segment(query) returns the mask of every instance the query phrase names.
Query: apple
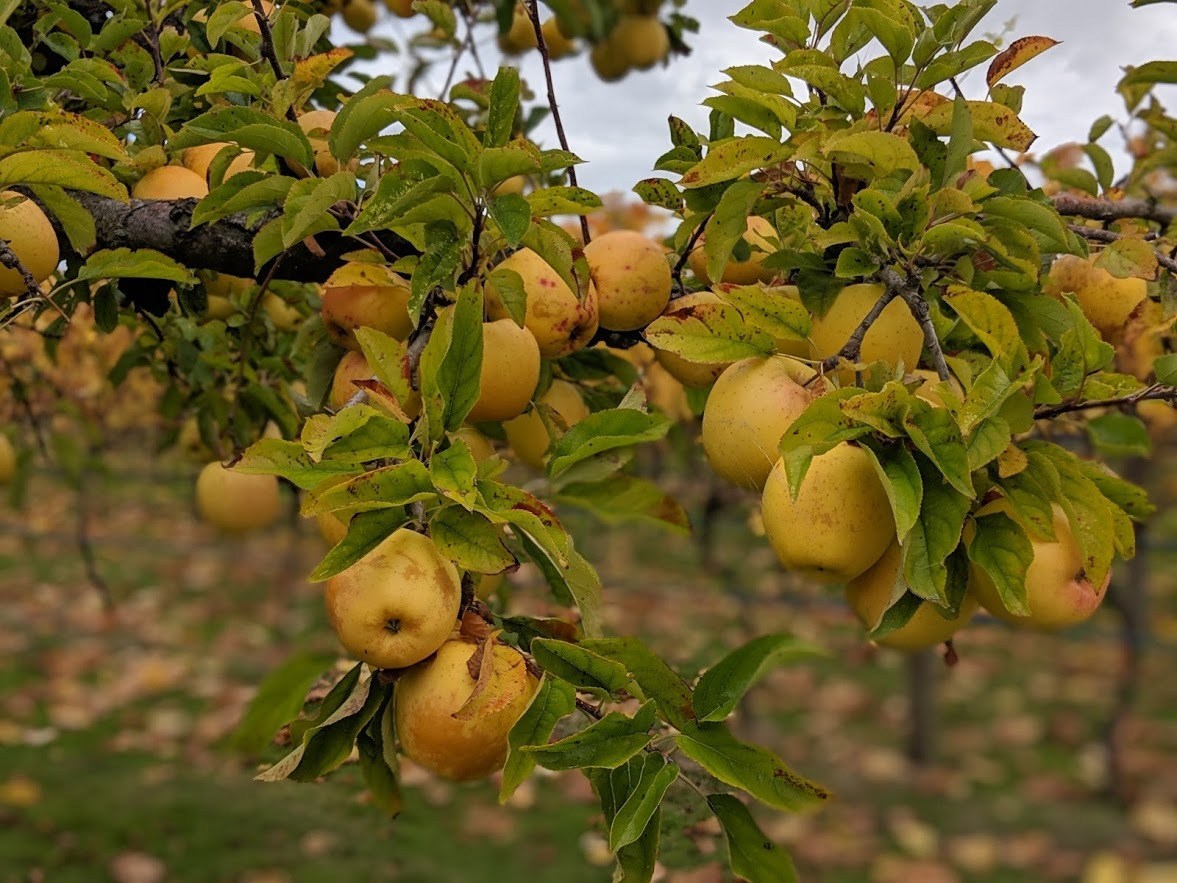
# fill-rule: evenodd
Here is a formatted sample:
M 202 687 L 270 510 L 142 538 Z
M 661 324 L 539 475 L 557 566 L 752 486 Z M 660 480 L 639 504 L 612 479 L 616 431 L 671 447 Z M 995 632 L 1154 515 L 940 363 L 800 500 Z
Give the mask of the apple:
M 902 553 L 899 544 L 894 541 L 876 564 L 846 584 L 847 600 L 859 621 L 869 630 L 878 624 L 889 605 L 893 593 L 901 580 Z M 961 602 L 958 615 L 952 619 L 946 619 L 927 601 L 921 603 L 907 624 L 875 640 L 879 645 L 907 651 L 915 651 L 932 647 L 947 641 L 970 621 L 980 604 L 969 591 Z
M 501 644 L 488 645 L 487 652 L 493 652 L 493 673 L 486 689 L 494 692 L 483 713 L 468 720 L 460 720 L 454 717 L 472 695 L 478 682 L 470 674 L 469 663 L 478 646 L 461 640 L 449 640 L 442 645 L 433 659 L 404 673 L 397 681 L 394 706 L 396 730 L 401 749 L 409 758 L 442 778 L 457 781 L 468 781 L 484 777 L 503 767 L 508 751 L 507 735 L 530 703 L 539 683 L 527 672 L 525 659 L 518 651 Z
M 791 357 L 777 355 L 767 358 L 750 358 L 734 363 L 721 374 L 709 395 L 702 422 L 702 442 L 709 462 L 716 473 L 737 486 L 761 490 L 779 456 L 778 444 L 784 432 L 815 398 L 815 391 L 804 385 L 815 379 L 815 370 Z
M 225 147 L 234 146 L 227 142 L 213 142 L 208 144 L 187 148 L 181 152 L 181 161 L 184 166 L 198 175 L 207 180 L 210 165 L 219 152 Z M 223 176 L 222 183 L 238 173 L 250 169 L 255 155 L 254 151 L 245 148 L 228 165 Z
M 982 568 L 972 565 L 970 571 L 974 593 L 983 607 L 998 618 L 1019 626 L 1044 631 L 1055 631 L 1081 623 L 1092 616 L 1104 600 L 1111 577 L 1110 572 L 1101 587 L 1096 588 L 1084 574 L 1083 557 L 1062 507 L 1054 503 L 1052 510 L 1055 541 L 1049 542 L 1030 536 L 1034 555 L 1026 574 L 1027 605 L 1030 616 L 1016 616 L 1005 608 L 994 583 Z M 1008 504 L 998 510 L 1009 512 Z
M 539 347 L 532 333 L 525 327 L 521 328 L 511 319 L 505 318 L 483 324 L 483 353 L 479 397 L 466 419 L 472 422 L 510 420 L 525 411 L 539 382 L 541 357 Z
M 727 362 L 715 363 L 699 363 L 689 361 L 674 353 L 655 349 L 657 361 L 668 373 L 686 387 L 699 389 L 711 386 L 731 363 Z M 699 291 L 671 300 L 665 310 L 663 315 L 705 304 L 722 303 L 721 299 L 712 291 Z
M 544 359 L 558 359 L 585 347 L 597 331 L 599 322 L 597 292 L 591 284 L 583 301 L 539 254 L 524 247 L 500 263 L 498 269 L 513 270 L 521 276 L 527 300 L 524 324 L 533 334 Z M 487 312 L 491 319 L 502 319 L 510 316 L 493 283 L 486 287 Z
M 336 269 L 323 285 L 322 302 L 322 318 L 327 334 L 335 344 L 358 353 L 361 348 L 355 334 L 356 328 L 367 327 L 380 331 L 399 340 L 405 340 L 414 328 L 408 309 L 411 292 L 408 282 L 384 265 L 364 262 L 349 262 Z
M 777 271 L 763 267 L 764 260 L 779 249 L 774 242 L 776 235 L 775 227 L 768 219 L 758 216 L 748 216 L 744 239 L 752 246 L 752 256 L 746 261 L 729 260 L 719 282 L 741 285 L 750 285 L 759 282 L 768 282 L 773 279 Z M 704 237 L 700 236 L 688 259 L 688 264 L 693 273 L 706 284 L 713 283 L 706 271 L 707 259 L 704 248 Z
M 498 36 L 498 44 L 501 51 L 507 55 L 518 55 L 538 47 L 538 42 L 532 22 L 522 3 L 517 3 L 509 29 Z
M 895 523 L 888 497 L 869 455 L 863 449 L 848 442 L 842 442 L 826 453 L 814 458 L 803 481 L 796 502 L 791 499 L 783 461 L 778 460 L 765 483 L 762 501 L 762 516 L 766 534 L 783 567 L 824 582 L 846 582 L 858 576 L 877 562 L 895 538 Z
M 59 242 L 50 220 L 37 203 L 14 191 L 3 191 L 0 195 L 0 236 L 39 285 L 52 275 L 60 260 Z M 9 297 L 22 294 L 26 291 L 26 282 L 20 273 L 0 264 L 0 297 Z
M 413 665 L 431 655 L 446 641 L 457 622 L 462 593 L 460 575 L 453 562 L 444 556 L 430 538 L 403 527 L 393 533 L 357 562 L 328 581 L 326 600 L 328 616 L 341 643 L 355 657 L 376 668 L 397 669 Z
M 16 476 L 17 459 L 15 449 L 7 435 L 0 431 L 0 485 L 9 484 Z
M 649 69 L 669 55 L 671 46 L 669 35 L 666 28 L 656 16 L 622 14 L 609 37 L 614 50 L 626 61 L 628 66 L 640 70 Z
M 520 461 L 539 471 L 544 471 L 547 451 L 552 442 L 546 425 L 534 406 L 530 411 L 504 423 L 504 430 L 513 451 Z M 563 380 L 555 379 L 538 401 L 555 411 L 557 428 L 561 422 L 567 430 L 588 416 L 590 412 L 575 385 Z
M 225 469 L 219 461 L 206 464 L 198 476 L 195 489 L 197 510 L 203 520 L 229 533 L 242 533 L 270 526 L 280 514 L 281 502 L 278 479 L 271 475 L 253 475 Z
M 617 230 L 605 233 L 592 240 L 584 249 L 597 294 L 600 326 L 612 331 L 631 331 L 645 327 L 662 313 L 670 299 L 672 280 L 670 267 L 659 244 L 639 232 L 627 230 Z
M 131 188 L 131 198 L 161 200 L 174 200 L 184 198 L 202 198 L 208 194 L 209 189 L 205 178 L 190 169 L 183 166 L 165 165 L 149 171 Z
M 923 331 L 904 301 L 896 297 L 885 308 L 864 336 L 858 361 L 862 363 L 881 361 L 896 367 L 901 363 L 907 372 L 917 367 L 924 340 Z M 814 317 L 811 334 L 812 352 L 815 361 L 828 358 L 841 350 L 886 290 L 881 284 L 856 284 L 843 287 L 823 316 Z M 854 383 L 854 370 L 843 367 L 837 373 L 843 385 Z

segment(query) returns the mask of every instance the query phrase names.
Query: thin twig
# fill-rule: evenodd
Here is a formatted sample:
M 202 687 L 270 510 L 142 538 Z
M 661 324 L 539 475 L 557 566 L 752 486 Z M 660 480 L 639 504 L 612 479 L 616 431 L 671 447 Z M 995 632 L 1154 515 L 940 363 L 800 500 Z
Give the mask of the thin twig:
M 109 586 L 99 572 L 88 528 L 88 514 L 85 469 L 79 471 L 76 489 L 76 541 L 88 580 L 101 599 L 104 609 L 109 613 L 115 609 L 115 603 Z
M 33 297 L 39 297 L 41 293 L 35 278 L 32 274 L 23 264 L 10 246 L 8 241 L 0 237 L 0 264 L 16 272 L 21 276 L 29 295 Z
M 1104 243 L 1113 243 L 1122 239 L 1135 237 L 1113 231 L 1086 227 L 1081 225 L 1068 224 L 1068 229 L 1080 236 L 1090 241 Z M 1156 256 L 1158 263 L 1170 271 L 1177 274 L 1177 260 L 1158 250 Z M 1150 237 L 1146 236 L 1146 240 Z
M 823 360 L 820 364 L 821 372 L 828 372 L 834 369 L 842 359 L 852 362 L 857 362 L 861 354 L 861 346 L 866 334 L 884 310 L 900 293 L 899 289 L 888 285 L 883 293 L 855 330 L 845 345 L 836 353 Z
M 1034 410 L 1035 419 L 1051 419 L 1064 414 L 1084 411 L 1094 409 L 1134 404 L 1144 401 L 1162 401 L 1177 405 L 1177 387 L 1159 384 L 1155 384 L 1138 392 L 1125 396 L 1110 399 L 1075 401 L 1042 406 Z
M 1177 208 L 1161 206 L 1155 200 L 1139 198 L 1116 200 L 1081 197 L 1069 194 L 1062 194 L 1052 198 L 1053 206 L 1060 215 L 1104 221 L 1111 221 L 1129 219 L 1139 219 L 1168 225 L 1177 221 Z
M 551 69 L 550 55 L 540 20 L 537 0 L 526 0 L 524 5 L 533 27 L 542 61 L 546 81 L 548 105 L 552 115 L 558 138 L 564 152 L 571 152 L 557 103 Z M 584 246 L 590 242 L 590 235 L 587 217 L 582 214 L 579 218 Z M 569 166 L 567 170 L 570 184 L 574 187 L 579 186 L 574 166 Z
M 714 213 L 712 212 L 695 228 L 690 237 L 672 272 L 673 292 L 672 297 L 680 296 L 685 292 L 681 277 L 691 254 L 695 248 L 703 232 L 706 225 Z
M 287 75 L 284 71 L 275 47 L 272 30 L 270 26 L 266 12 L 262 4 L 262 0 L 252 0 L 254 15 L 259 28 L 260 46 L 261 53 L 270 66 L 278 81 L 286 80 Z M 286 113 L 287 118 L 293 122 L 297 122 L 298 118 L 297 113 L 293 107 L 288 107 Z

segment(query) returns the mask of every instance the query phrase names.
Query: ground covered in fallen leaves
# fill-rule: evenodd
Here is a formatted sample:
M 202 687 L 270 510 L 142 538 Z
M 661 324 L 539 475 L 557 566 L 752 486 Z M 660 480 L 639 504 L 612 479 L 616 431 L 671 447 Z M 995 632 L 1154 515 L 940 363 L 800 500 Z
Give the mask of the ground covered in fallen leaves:
M 516 879 L 545 883 L 604 883 L 612 872 L 592 793 L 580 775 L 537 776 L 501 809 L 493 785 L 449 786 L 407 767 L 407 809 L 393 822 L 369 806 L 353 764 L 315 785 L 253 783 L 251 775 L 266 758 L 241 758 L 224 744 L 264 673 L 294 652 L 335 650 L 317 587 L 303 579 L 325 549 L 311 525 L 295 518 L 246 541 L 223 539 L 194 519 L 189 496 L 196 467 L 165 459 L 137 472 L 132 458 L 113 458 L 110 474 L 89 481 L 87 530 L 98 572 L 117 604 L 106 612 L 79 556 L 76 497 L 52 474 L 36 474 L 21 508 L 0 506 L 0 881 L 304 883 L 345 880 L 477 883 Z M 1117 616 L 1105 609 L 1087 627 L 1056 637 L 1027 635 L 981 619 L 958 640 L 959 664 L 937 666 L 936 758 L 919 767 L 907 760 L 907 670 L 902 656 L 864 646 L 835 590 L 796 584 L 777 569 L 768 546 L 748 530 L 746 501 L 736 500 L 719 513 L 706 555 L 695 541 L 645 529 L 601 528 L 574 512 L 567 518 L 604 577 L 610 631 L 641 635 L 691 678 L 737 643 L 768 632 L 788 631 L 828 648 L 829 659 L 778 670 L 752 691 L 737 713 L 736 727 L 836 793 L 829 808 L 808 817 L 762 814 L 764 829 L 794 853 L 804 881 L 914 883 L 1081 880 L 1085 883 L 1163 883 L 1177 878 L 1177 520 L 1169 511 L 1152 532 L 1148 559 L 1150 632 L 1135 702 L 1118 729 L 1119 775 L 1110 780 L 1103 732 L 1116 698 L 1123 655 Z M 716 883 L 725 879 L 722 843 L 685 788 L 666 817 L 662 881 Z M 513 576 L 513 604 L 530 612 L 553 612 L 532 572 Z M 684 484 L 683 496 L 698 519 L 706 488 Z

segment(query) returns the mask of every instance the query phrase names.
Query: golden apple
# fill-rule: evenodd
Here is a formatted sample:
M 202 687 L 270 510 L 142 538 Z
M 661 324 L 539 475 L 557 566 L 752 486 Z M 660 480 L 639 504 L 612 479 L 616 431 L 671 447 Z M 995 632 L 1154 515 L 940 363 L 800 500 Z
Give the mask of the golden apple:
M 844 442 L 813 460 L 803 481 L 796 502 L 791 499 L 783 461 L 778 461 L 766 481 L 762 501 L 762 515 L 766 534 L 783 566 L 824 582 L 846 582 L 861 574 L 877 562 L 895 538 L 895 524 L 889 500 L 869 455 L 860 447 Z
M 497 269 L 512 270 L 520 275 L 527 298 L 525 324 L 534 336 L 544 359 L 556 359 L 570 354 L 586 346 L 596 333 L 599 321 L 597 291 L 590 283 L 587 296 L 582 302 L 568 285 L 542 257 L 530 249 L 522 248 L 500 263 Z M 492 319 L 504 319 L 509 315 L 494 285 L 489 283 L 486 290 L 487 311 Z
M 207 180 L 210 165 L 219 152 L 225 147 L 232 146 L 227 142 L 215 142 L 188 148 L 181 152 L 181 161 L 184 166 L 201 177 Z M 255 154 L 253 150 L 245 149 L 240 152 L 229 164 L 224 173 L 222 182 L 229 180 L 233 175 L 251 168 Z
M 648 15 L 622 15 L 610 35 L 610 40 L 616 52 L 625 59 L 628 66 L 638 69 L 649 69 L 668 56 L 671 48 L 670 39 L 666 28 L 656 16 Z
M 521 414 L 527 407 L 538 383 L 540 372 L 540 351 L 534 336 L 526 327 L 521 328 L 510 318 L 483 323 L 483 353 L 479 397 L 467 418 L 472 422 L 508 420 Z
M 429 656 L 445 643 L 456 624 L 461 600 L 461 578 L 453 562 L 444 556 L 430 538 L 403 527 L 392 534 L 356 563 L 328 581 L 326 600 L 328 616 L 340 642 L 355 657 L 376 668 L 397 669 L 413 665 Z
M 923 345 L 923 331 L 904 301 L 896 297 L 885 308 L 867 332 L 863 340 L 858 361 L 862 363 L 881 361 L 896 367 L 901 363 L 906 371 L 916 369 Z M 842 289 L 824 315 L 813 319 L 811 338 L 813 358 L 818 360 L 827 358 L 840 351 L 885 291 L 884 286 L 876 284 L 853 284 Z M 838 377 L 845 386 L 854 383 L 854 371 L 848 368 L 838 370 Z
M 489 438 L 470 426 L 461 426 L 454 434 L 464 442 L 470 450 L 476 462 L 482 462 L 494 456 L 495 450 L 493 443 Z
M 375 25 L 377 18 L 376 10 L 371 0 L 345 0 L 342 13 L 345 24 L 351 29 L 359 33 L 366 33 Z M 333 174 L 327 173 L 319 172 L 323 174 Z
M 0 195 L 0 238 L 6 241 L 10 249 L 39 284 L 49 278 L 58 265 L 60 258 L 58 239 L 49 218 L 35 202 L 14 191 L 3 191 Z M 10 297 L 26 292 L 26 282 L 19 272 L 0 264 L 0 297 Z
M 761 489 L 780 456 L 777 446 L 783 433 L 815 397 L 815 391 L 803 385 L 815 378 L 814 370 L 800 361 L 779 355 L 767 358 L 748 358 L 735 363 L 725 370 L 716 382 L 708 398 L 702 421 L 702 443 L 711 466 L 720 476 L 740 487 Z
M 599 78 L 604 82 L 615 82 L 624 78 L 631 69 L 627 59 L 611 39 L 607 38 L 594 45 L 590 53 L 590 63 Z
M 415 13 L 412 7 L 413 0 L 384 0 L 384 4 L 388 11 L 400 17 L 405 18 L 412 17 Z
M 898 543 L 893 542 L 875 565 L 848 583 L 846 587 L 847 600 L 859 621 L 868 629 L 874 628 L 882 618 L 889 604 L 893 592 L 901 579 L 902 554 Z M 945 619 L 930 602 L 922 602 L 906 625 L 875 640 L 879 645 L 907 651 L 915 651 L 932 647 L 948 640 L 969 622 L 979 605 L 975 597 L 968 592 L 961 603 L 958 615 L 952 619 Z
M 1054 631 L 1072 626 L 1091 618 L 1105 597 L 1110 580 L 1110 573 L 1101 587 L 1096 588 L 1084 574 L 1082 554 L 1072 532 L 1064 510 L 1056 503 L 1052 508 L 1055 542 L 1047 542 L 1030 536 L 1034 556 L 1026 574 L 1027 605 L 1030 616 L 1016 616 L 1005 609 L 995 585 L 983 569 L 973 565 L 970 571 L 974 594 L 985 609 L 998 618 L 1019 626 L 1045 631 Z
M 658 243 L 636 231 L 618 230 L 605 233 L 595 238 L 584 249 L 597 294 L 600 326 L 612 331 L 629 331 L 643 328 L 660 315 L 669 303 L 672 281 L 670 267 Z
M 279 331 L 290 332 L 295 330 L 301 325 L 305 318 L 299 310 L 293 305 L 289 304 L 274 292 L 267 292 L 263 297 L 261 308 Z
M 203 520 L 227 532 L 242 533 L 268 526 L 276 520 L 280 512 L 281 503 L 278 479 L 271 475 L 252 475 L 225 469 L 219 461 L 206 464 L 198 476 L 195 489 L 197 510 Z
M 511 24 L 508 30 L 498 36 L 498 44 L 501 51 L 507 55 L 518 55 L 538 47 L 538 42 L 532 22 L 522 3 L 516 5 Z
M 689 361 L 674 353 L 655 348 L 657 361 L 669 374 L 684 386 L 697 390 L 712 385 L 731 363 L 727 362 L 715 363 L 699 363 Z M 717 304 L 723 301 L 711 291 L 701 291 L 685 295 L 671 301 L 666 308 L 664 315 L 706 304 Z
M 334 271 L 324 284 L 322 298 L 322 318 L 327 334 L 335 344 L 355 352 L 361 349 L 355 334 L 356 329 L 362 327 L 372 328 L 399 340 L 405 340 L 414 328 L 408 309 L 411 291 L 408 283 L 385 265 L 362 262 L 349 262 Z
M 190 169 L 183 166 L 165 165 L 152 170 L 143 176 L 131 189 L 131 197 L 140 199 L 173 200 L 184 198 L 202 198 L 208 194 L 209 189 L 205 178 Z
M 397 681 L 395 699 L 396 732 L 404 754 L 443 779 L 466 781 L 484 777 L 501 768 L 507 756 L 509 731 L 527 709 L 538 685 L 527 671 L 524 658 L 516 650 L 501 644 L 492 645 L 492 677 L 486 689 L 491 692 L 491 699 L 481 714 L 466 721 L 454 717 L 472 695 L 477 682 L 469 673 L 469 663 L 477 648 L 475 644 L 452 639 L 443 644 L 432 660 L 405 673 Z
M 541 24 L 541 28 L 550 60 L 558 60 L 575 53 L 576 48 L 574 40 L 567 38 L 561 31 L 555 18 L 550 18 Z
M 10 483 L 16 476 L 17 459 L 15 450 L 7 435 L 0 431 L 0 485 Z
M 748 216 L 744 238 L 752 248 L 752 254 L 747 261 L 730 260 L 724 269 L 721 282 L 742 285 L 771 281 L 778 271 L 763 267 L 764 260 L 779 249 L 774 242 L 776 235 L 775 227 L 768 219 L 758 216 Z M 707 259 L 704 249 L 704 237 L 700 236 L 688 259 L 688 264 L 694 275 L 707 284 L 713 283 L 706 270 Z
M 328 140 L 328 134 L 337 115 L 335 111 L 322 109 L 303 112 L 298 118 L 299 126 L 308 137 L 313 152 L 316 171 L 321 177 L 328 177 L 340 171 L 339 162 L 330 151 Z M 361 2 L 371 7 L 369 0 L 351 0 L 352 3 Z M 356 164 L 354 160 L 347 166 L 352 170 Z M 348 13 L 345 7 L 344 13 L 345 21 Z
M 541 472 L 545 468 L 546 453 L 553 439 L 549 437 L 548 429 L 534 406 L 530 411 L 504 423 L 503 427 L 512 449 L 520 461 Z M 538 401 L 554 411 L 556 424 L 563 423 L 566 430 L 588 416 L 590 412 L 575 385 L 566 381 L 556 379 Z
M 373 374 L 365 356 L 360 352 L 350 351 L 343 356 L 335 370 L 328 401 L 329 406 L 334 410 L 339 410 L 352 398 L 359 392 L 360 388 L 351 381 L 372 379 Z

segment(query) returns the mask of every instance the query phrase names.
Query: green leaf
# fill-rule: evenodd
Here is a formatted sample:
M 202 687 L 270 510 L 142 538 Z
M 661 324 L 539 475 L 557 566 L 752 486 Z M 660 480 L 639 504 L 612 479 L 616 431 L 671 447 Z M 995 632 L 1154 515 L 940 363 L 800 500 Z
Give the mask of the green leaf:
M 852 441 L 870 433 L 871 427 L 864 425 L 844 412 L 841 406 L 842 402 L 861 395 L 861 390 L 851 387 L 834 390 L 815 399 L 793 422 L 781 437 L 779 448 L 789 482 L 791 497 L 796 501 L 802 483 L 814 457 L 826 453 L 843 441 Z
M 615 853 L 622 848 L 639 840 L 655 816 L 669 787 L 677 780 L 679 773 L 678 765 L 670 762 L 660 753 L 648 753 L 640 759 L 640 768 L 637 772 L 637 780 L 628 796 L 618 808 L 609 828 L 609 848 Z
M 1034 556 L 1033 546 L 1021 525 L 1003 513 L 995 513 L 975 519 L 976 531 L 969 545 L 968 552 L 970 561 L 983 569 L 995 585 L 1005 608 L 1015 615 L 1026 616 L 1030 613 L 1027 602 L 1026 572 Z
M 742 286 L 722 284 L 713 289 L 721 299 L 737 308 L 749 326 L 778 338 L 793 340 L 806 340 L 812 331 L 811 316 L 799 300 L 789 296 L 784 289 L 761 286 Z
M 997 103 L 982 101 L 968 101 L 968 107 L 973 124 L 973 135 L 978 140 L 991 143 L 998 147 L 1019 151 L 1027 150 L 1037 137 L 1022 120 L 1006 106 Z M 919 120 L 939 136 L 951 135 L 955 107 L 953 102 L 945 101 L 930 110 Z
M 459 506 L 449 506 L 439 511 L 430 521 L 430 535 L 444 556 L 451 559 L 461 569 L 479 573 L 490 574 L 500 573 L 516 563 L 515 559 L 504 545 L 500 529 L 483 515 L 465 510 Z
M 91 160 L 87 153 L 70 150 L 29 150 L 4 156 L 0 161 L 0 189 L 18 185 L 55 185 L 67 190 L 79 190 L 93 193 L 123 202 L 127 201 L 127 191 L 108 170 Z
M 904 423 L 914 445 L 930 460 L 953 487 L 968 499 L 974 498 L 967 452 L 956 422 L 949 410 L 927 406 L 913 410 Z
M 531 773 L 536 764 L 535 758 L 522 749 L 532 746 L 546 745 L 557 723 L 575 710 L 575 689 L 566 682 L 545 673 L 529 706 L 512 727 L 508 735 L 508 753 L 503 770 L 499 801 L 504 803 Z
M 621 848 L 617 854 L 617 863 L 613 878 L 616 883 L 651 883 L 659 851 L 661 812 L 660 807 L 650 820 L 639 840 Z M 613 770 L 591 769 L 586 771 L 586 775 L 599 797 L 607 826 L 611 824 L 618 810 L 625 802 L 639 776 L 642 759 L 635 757 Z
M 920 161 L 908 140 L 892 133 L 870 130 L 843 134 L 835 134 L 823 145 L 822 150 L 833 162 L 865 166 L 876 178 L 885 178 L 899 170 L 914 171 L 920 167 Z
M 947 587 L 947 575 L 944 562 L 960 543 L 965 519 L 970 507 L 969 498 L 941 481 L 933 466 L 926 460 L 920 459 L 919 465 L 924 487 L 924 496 L 919 519 L 910 532 L 904 550 L 904 576 L 911 591 L 922 598 L 943 605 L 948 604 Z
M 355 465 L 348 463 L 316 463 L 299 443 L 280 439 L 263 438 L 248 448 L 233 467 L 234 471 L 250 474 L 275 475 L 284 478 L 304 490 L 310 490 L 322 484 L 324 480 L 334 475 L 347 475 L 357 471 Z
M 652 738 L 649 732 L 656 722 L 656 710 L 653 702 L 646 702 L 632 717 L 616 712 L 611 712 L 584 730 L 556 742 L 541 746 L 524 746 L 520 750 L 531 755 L 537 764 L 551 770 L 598 768 L 614 769 L 643 750 Z
M 423 407 L 428 420 L 430 437 L 438 441 L 446 431 L 457 431 L 479 397 L 483 347 L 483 306 L 481 294 L 471 284 L 460 289 L 454 309 L 441 311 L 423 355 L 420 368 Z
M 359 512 L 350 519 L 346 536 L 324 558 L 309 576 L 311 583 L 324 581 L 342 572 L 368 554 L 389 536 L 409 522 L 410 518 L 403 508 L 391 508 L 367 512 Z
M 376 468 L 344 483 L 334 485 L 308 501 L 303 510 L 305 517 L 332 512 L 345 514 L 405 506 L 434 496 L 434 486 L 426 466 L 417 460 L 409 460 L 402 463 Z
M 654 700 L 662 714 L 673 726 L 681 728 L 696 719 L 691 689 L 684 679 L 643 643 L 637 638 L 616 638 L 612 639 L 591 639 L 583 641 L 580 646 L 617 661 L 624 665 L 645 696 Z
M 218 108 L 199 115 L 187 122 L 182 129 L 170 139 L 169 146 L 176 150 L 221 141 L 233 142 L 242 147 L 265 153 L 278 155 L 307 167 L 313 166 L 313 152 L 307 137 L 296 123 L 271 116 L 252 107 L 231 106 Z
M 1171 353 L 1157 357 L 1153 366 L 1156 376 L 1158 382 L 1164 384 L 1172 386 L 1177 384 L 1177 353 Z
M 731 652 L 701 676 L 694 690 L 694 705 L 700 722 L 721 722 L 732 712 L 745 693 L 771 669 L 782 664 L 826 655 L 822 650 L 784 633 L 759 637 Z
M 300 653 L 291 657 L 267 675 L 260 685 L 232 736 L 231 743 L 238 750 L 250 753 L 258 753 L 266 748 L 277 731 L 298 716 L 310 688 L 330 665 L 334 657 L 323 654 Z
M 496 294 L 511 318 L 520 327 L 524 326 L 526 313 L 527 295 L 521 275 L 517 271 L 509 269 L 497 268 L 488 277 L 487 286 L 494 289 Z
M 653 481 L 622 473 L 596 481 L 576 482 L 563 485 L 557 493 L 557 502 L 584 508 L 609 524 L 636 521 L 651 523 L 683 533 L 689 533 L 690 526 L 687 514 L 683 506 Z
M 504 146 L 509 142 L 519 107 L 520 89 L 520 79 L 518 70 L 512 67 L 501 66 L 490 87 L 487 125 L 483 137 L 483 145 L 488 148 Z
M 791 771 L 780 758 L 763 748 L 739 742 L 722 724 L 687 725 L 675 739 L 679 749 L 724 784 L 744 790 L 768 806 L 792 812 L 814 808 L 830 797 L 826 790 Z
M 520 245 L 530 228 L 532 213 L 531 205 L 527 199 L 517 194 L 507 194 L 491 198 L 488 207 L 489 215 L 498 227 L 508 245 L 514 247 Z
M 575 187 L 556 186 L 537 190 L 528 195 L 526 199 L 530 206 L 530 215 L 537 217 L 547 217 L 555 215 L 583 215 L 588 214 L 602 207 L 601 199 L 595 194 L 583 188 Z
M 558 640 L 536 639 L 531 642 L 531 650 L 536 662 L 542 669 L 580 689 L 615 694 L 631 688 L 631 679 L 624 665 L 578 645 Z
M 792 151 L 772 138 L 754 136 L 725 139 L 712 144 L 706 156 L 685 173 L 679 183 L 683 188 L 697 188 L 721 182 L 735 180 L 747 172 L 775 164 L 787 158 Z
M 595 412 L 573 426 L 554 443 L 547 468 L 549 476 L 556 479 L 575 465 L 604 452 L 631 447 L 664 438 L 672 424 L 662 414 L 649 414 L 630 408 L 618 408 Z
M 714 794 L 707 797 L 708 804 L 723 828 L 728 848 L 730 865 L 734 874 L 750 883 L 794 883 L 799 879 L 791 858 L 767 837 L 756 823 L 748 809 L 740 800 L 729 794 Z
M 953 288 L 945 300 L 996 359 L 1000 360 L 1009 372 L 1018 371 L 1028 360 L 1025 344 L 1022 339 L 1013 316 L 1007 307 L 990 294 L 965 289 Z
M 77 273 L 77 280 L 132 278 L 163 279 L 180 284 L 195 284 L 197 280 L 192 271 L 160 252 L 150 249 L 117 248 L 98 251 L 91 255 Z
M 888 497 L 896 523 L 897 540 L 902 545 L 909 533 L 918 521 L 923 499 L 923 484 L 918 465 L 909 449 L 902 445 L 883 445 L 878 450 L 870 446 L 863 446 L 871 457 Z
M 362 778 L 375 804 L 389 816 L 395 818 L 403 808 L 403 799 L 397 774 L 398 764 L 395 748 L 395 730 L 394 699 L 390 691 L 383 708 L 360 734 L 356 741 Z
M 1136 456 L 1149 456 L 1151 452 L 1151 443 L 1147 428 L 1139 418 L 1125 413 L 1113 412 L 1095 417 L 1088 421 L 1085 426 L 1088 436 L 1098 452 L 1107 457 Z
M 693 306 L 673 310 L 654 320 L 645 330 L 646 340 L 657 349 L 669 351 L 689 361 L 704 364 L 720 364 L 733 362 L 744 358 L 769 356 L 776 352 L 776 345 L 772 335 L 749 326 L 735 307 L 722 303 L 701 303 Z

